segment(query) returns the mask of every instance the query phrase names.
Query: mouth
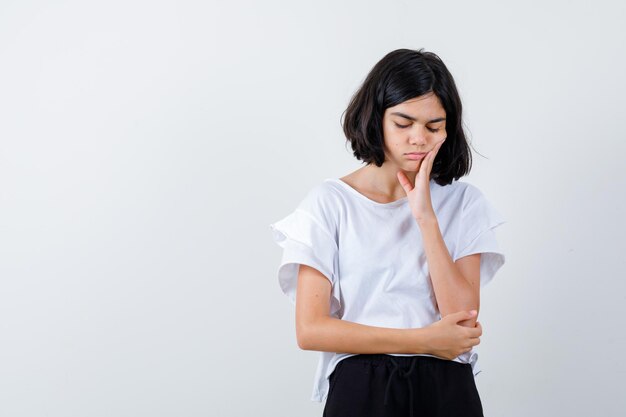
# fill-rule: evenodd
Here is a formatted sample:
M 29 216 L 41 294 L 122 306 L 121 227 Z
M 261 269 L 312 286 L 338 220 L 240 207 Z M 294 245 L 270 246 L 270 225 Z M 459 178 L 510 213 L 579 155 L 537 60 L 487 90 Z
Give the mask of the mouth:
M 407 158 L 413 160 L 417 160 L 421 159 L 425 157 L 427 153 L 424 153 L 412 152 L 410 153 L 406 153 Z

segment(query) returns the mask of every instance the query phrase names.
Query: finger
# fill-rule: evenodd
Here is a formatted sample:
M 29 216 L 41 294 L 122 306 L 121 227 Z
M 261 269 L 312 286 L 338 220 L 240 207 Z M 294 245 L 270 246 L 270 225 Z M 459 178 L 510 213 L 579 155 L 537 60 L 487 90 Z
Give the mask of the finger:
M 471 346 L 475 346 L 480 344 L 480 338 L 478 337 L 476 338 L 470 338 L 469 341 Z
M 432 168 L 434 157 L 436 153 L 437 149 L 437 144 L 428 154 L 426 158 L 425 159 L 425 165 L 427 165 L 427 172 L 429 176 L 432 169 Z
M 430 151 L 428 156 L 429 156 L 431 161 L 434 160 L 439 150 L 443 144 L 444 140 L 445 142 L 445 137 L 444 139 L 435 144 L 435 145 L 431 151 Z
M 477 327 L 467 329 L 469 330 L 469 335 L 472 337 L 478 337 L 482 335 L 483 331 L 481 326 L 477 326 Z
M 403 171 L 398 171 L 397 173 L 397 177 L 405 192 L 407 195 L 414 188 L 410 181 L 406 175 Z
M 445 140 L 445 137 L 443 140 L 437 143 L 433 149 L 429 153 L 427 157 L 428 157 L 428 166 L 429 164 L 428 172 L 430 173 L 432 169 L 433 164 L 437 154 L 442 145 Z
M 432 150 L 428 152 L 426 156 L 422 161 L 422 163 L 420 167 L 420 173 L 424 168 L 424 172 L 430 176 L 431 168 L 432 170 L 433 161 L 439 146 L 440 146 L 438 142 L 433 148 Z
M 423 178 L 424 174 L 428 174 L 428 162 L 432 152 L 428 152 L 421 162 L 418 173 L 419 176 Z

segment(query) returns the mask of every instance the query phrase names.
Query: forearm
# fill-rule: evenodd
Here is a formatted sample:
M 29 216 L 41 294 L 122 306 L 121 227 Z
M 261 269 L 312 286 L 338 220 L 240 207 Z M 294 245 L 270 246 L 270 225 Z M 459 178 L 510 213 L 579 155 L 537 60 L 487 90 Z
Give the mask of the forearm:
M 305 350 L 352 353 L 360 354 L 379 353 L 428 353 L 427 343 L 429 332 L 426 328 L 399 329 L 371 326 L 330 317 L 325 317 L 309 324 L 298 341 L 299 346 Z
M 479 310 L 479 299 L 474 289 L 461 273 L 451 257 L 440 230 L 436 219 L 425 221 L 419 223 L 423 238 L 423 242 L 432 283 L 441 317 L 463 310 Z M 474 327 L 478 316 L 470 319 L 458 323 L 468 327 Z

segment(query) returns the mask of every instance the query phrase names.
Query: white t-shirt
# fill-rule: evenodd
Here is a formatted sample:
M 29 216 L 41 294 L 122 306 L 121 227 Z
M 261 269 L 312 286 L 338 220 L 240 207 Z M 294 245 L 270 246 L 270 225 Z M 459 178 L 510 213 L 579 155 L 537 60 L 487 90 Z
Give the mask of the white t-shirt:
M 292 213 L 270 225 L 273 240 L 284 249 L 278 272 L 279 286 L 295 306 L 299 264 L 305 264 L 317 269 L 328 278 L 332 285 L 330 315 L 340 319 L 367 325 L 392 328 L 416 328 L 425 327 L 441 319 L 436 303 L 420 229 L 411 212 L 407 197 L 388 203 L 375 202 L 338 178 L 328 178 L 311 190 Z M 475 253 L 482 253 L 480 267 L 480 288 L 488 284 L 505 261 L 504 252 L 499 248 L 494 229 L 507 221 L 489 202 L 476 186 L 458 180 L 442 187 L 431 178 L 430 184 L 431 202 L 444 240 L 453 260 Z M 350 353 L 320 352 L 311 401 L 321 402 L 326 400 L 329 386 L 328 378 L 339 361 L 356 354 Z M 453 359 L 458 362 L 471 364 L 474 376 L 481 372 L 476 363 L 478 356 L 475 348 Z M 398 356 L 411 356 L 414 354 L 392 354 Z

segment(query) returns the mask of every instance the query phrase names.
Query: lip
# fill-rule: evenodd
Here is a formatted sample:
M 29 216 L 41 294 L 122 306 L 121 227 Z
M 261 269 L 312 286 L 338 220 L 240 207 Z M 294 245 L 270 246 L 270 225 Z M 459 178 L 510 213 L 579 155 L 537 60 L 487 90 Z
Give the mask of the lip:
M 427 153 L 422 153 L 413 152 L 405 154 L 409 159 L 413 160 L 417 160 L 421 159 L 425 157 Z

